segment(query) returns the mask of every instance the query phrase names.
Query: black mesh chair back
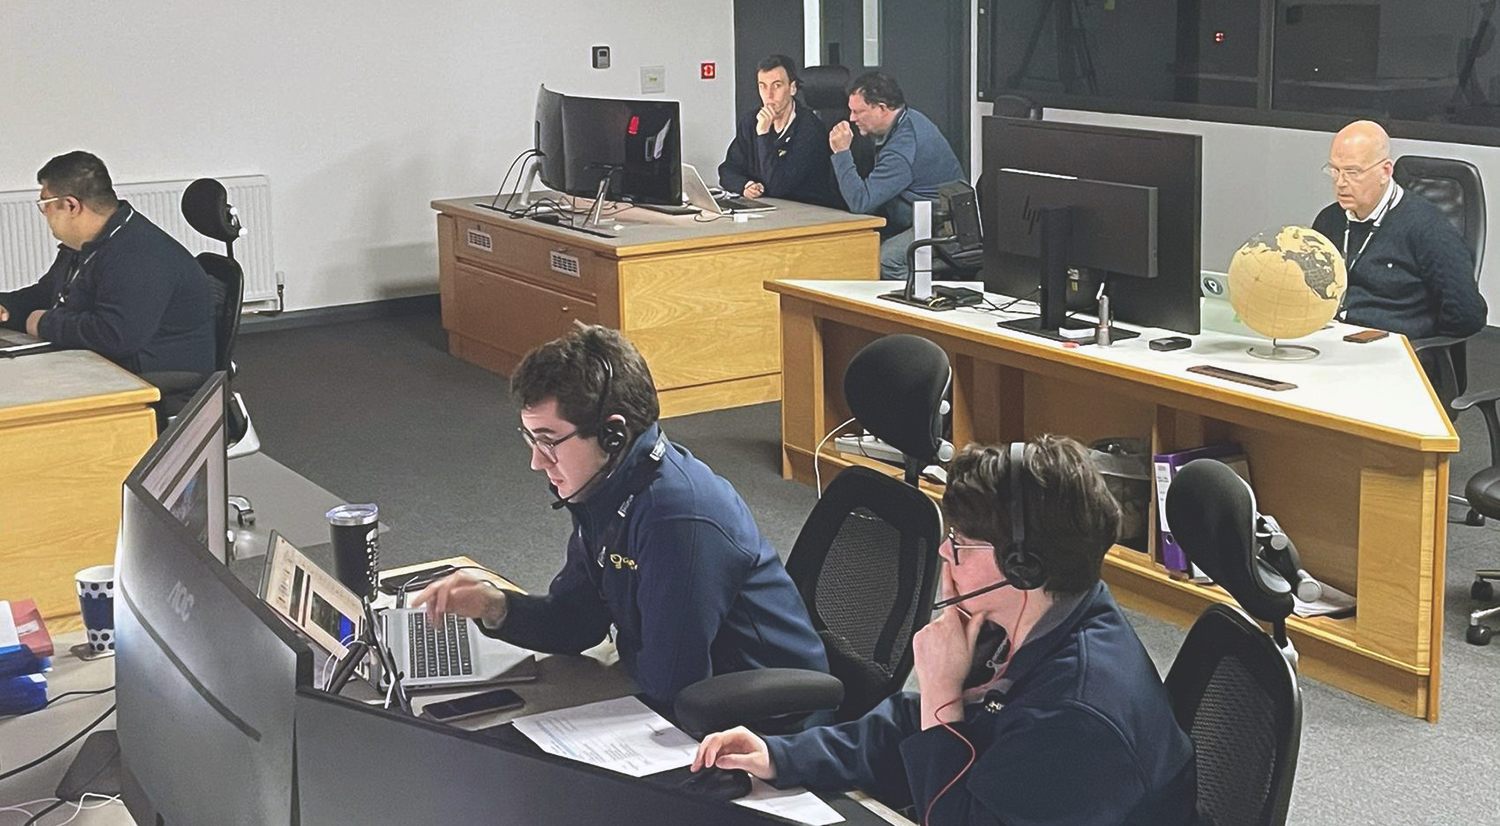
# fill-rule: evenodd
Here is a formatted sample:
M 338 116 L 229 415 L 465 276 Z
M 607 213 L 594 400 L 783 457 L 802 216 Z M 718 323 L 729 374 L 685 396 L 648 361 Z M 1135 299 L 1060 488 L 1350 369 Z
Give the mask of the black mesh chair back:
M 1300 741 L 1301 701 L 1295 674 L 1285 657 L 1265 631 L 1235 608 L 1218 604 L 1209 607 L 1192 626 L 1164 682 L 1178 723 L 1195 745 L 1199 813 L 1204 823 L 1213 826 L 1280 826 L 1286 821 Z
M 836 475 L 807 519 L 785 565 L 802 595 L 814 625 L 823 640 L 833 674 L 843 682 L 846 697 L 835 713 L 839 721 L 857 718 L 902 687 L 913 666 L 911 639 L 930 617 L 938 572 L 941 519 L 936 504 L 916 488 L 874 470 L 855 465 Z
M 848 121 L 850 115 L 848 107 L 848 88 L 851 78 L 849 70 L 842 65 L 817 65 L 803 68 L 799 74 L 799 98 L 814 111 L 825 126 L 830 129 L 840 121 Z M 873 142 L 861 135 L 856 128 L 851 149 L 856 168 L 862 177 L 868 176 L 874 165 L 875 148 Z
M 193 181 L 184 192 L 181 207 L 185 220 L 201 234 L 225 244 L 225 255 L 204 251 L 195 258 L 207 275 L 213 300 L 216 341 L 216 370 L 227 372 L 232 394 L 234 370 L 233 354 L 241 319 L 244 288 L 244 275 L 242 267 L 233 257 L 233 244 L 243 232 L 235 210 L 229 203 L 226 189 L 216 179 L 204 178 Z M 231 444 L 238 443 L 249 429 L 249 419 L 237 401 L 229 405 L 228 437 Z

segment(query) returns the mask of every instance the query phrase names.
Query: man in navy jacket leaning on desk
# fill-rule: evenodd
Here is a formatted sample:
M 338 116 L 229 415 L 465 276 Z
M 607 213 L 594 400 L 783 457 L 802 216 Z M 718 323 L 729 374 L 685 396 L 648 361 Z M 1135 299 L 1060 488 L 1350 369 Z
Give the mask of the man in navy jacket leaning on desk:
M 772 783 L 830 790 L 860 786 L 893 806 L 911 805 L 921 824 L 1055 824 L 1059 826 L 1187 826 L 1195 822 L 1196 775 L 1192 743 L 1178 726 L 1157 670 L 1099 577 L 1102 558 L 1116 537 L 1120 511 L 1084 448 L 1072 439 L 1043 436 L 1028 444 L 966 448 L 952 462 L 942 505 L 951 530 L 940 552 L 946 565 L 944 612 L 918 633 L 913 644 L 920 695 L 897 694 L 858 720 L 766 740 L 741 727 L 703 740 L 693 765 L 745 770 Z M 1004 629 L 1004 640 L 988 637 L 985 626 Z
M 773 666 L 828 671 L 826 655 L 797 591 L 774 549 L 762 538 L 746 504 L 729 483 L 661 433 L 655 384 L 641 355 L 615 330 L 579 324 L 569 335 L 538 347 L 524 358 L 512 376 L 512 391 L 521 405 L 519 433 L 531 448 L 531 468 L 545 473 L 560 507 L 566 506 L 574 518 L 564 566 L 543 597 L 505 591 L 462 571 L 432 585 L 413 599 L 435 617 L 446 611 L 477 619 L 487 634 L 529 649 L 552 653 L 577 653 L 600 642 L 612 628 L 624 668 L 647 698 L 668 707 L 681 688 L 712 675 Z
M 215 335 L 212 298 L 207 276 L 183 246 L 116 195 L 103 161 L 88 152 L 75 151 L 51 159 L 37 174 L 42 188 L 37 204 L 60 245 L 56 261 L 35 285 L 0 295 L 0 321 L 69 349 L 90 349 L 135 373 L 177 371 L 207 375 L 215 368 Z

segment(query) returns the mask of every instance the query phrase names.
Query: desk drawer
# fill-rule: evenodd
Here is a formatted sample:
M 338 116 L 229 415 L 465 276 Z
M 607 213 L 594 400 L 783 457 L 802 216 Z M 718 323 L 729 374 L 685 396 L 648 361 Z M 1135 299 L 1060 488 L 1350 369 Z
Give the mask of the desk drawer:
M 449 329 L 517 357 L 539 344 L 562 336 L 570 330 L 575 319 L 591 324 L 598 323 L 598 309 L 594 303 L 500 274 L 459 263 L 455 269 L 455 323 L 449 325 Z
M 613 269 L 612 262 L 579 245 L 556 239 L 519 232 L 503 225 L 460 218 L 456 222 L 455 250 L 457 258 L 485 268 L 500 268 L 513 275 L 559 291 L 581 295 L 592 299 L 596 293 L 601 275 Z

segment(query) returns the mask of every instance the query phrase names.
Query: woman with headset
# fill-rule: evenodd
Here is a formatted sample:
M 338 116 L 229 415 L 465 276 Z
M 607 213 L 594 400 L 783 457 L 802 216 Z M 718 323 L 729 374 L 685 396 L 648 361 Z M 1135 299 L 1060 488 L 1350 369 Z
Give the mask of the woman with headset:
M 940 614 L 914 637 L 914 656 L 920 693 L 895 695 L 859 720 L 766 740 L 741 727 L 704 738 L 692 768 L 740 769 L 778 785 L 831 789 L 859 786 L 897 807 L 909 806 L 922 824 L 1191 824 L 1195 818 L 1195 771 L 1192 744 L 1177 725 L 1157 671 L 1100 577 L 1102 558 L 1117 537 L 1120 510 L 1084 447 L 1072 439 L 1043 436 L 1030 443 L 966 448 L 952 461 L 942 503 L 950 534 L 940 553 L 946 563 Z

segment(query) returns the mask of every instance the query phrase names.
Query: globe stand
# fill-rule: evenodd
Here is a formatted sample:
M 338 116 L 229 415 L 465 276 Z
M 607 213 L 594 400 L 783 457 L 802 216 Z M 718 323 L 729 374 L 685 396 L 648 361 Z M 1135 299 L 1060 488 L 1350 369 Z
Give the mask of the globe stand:
M 1320 350 L 1312 346 L 1293 344 L 1282 344 L 1273 338 L 1269 348 L 1262 345 L 1254 345 L 1247 348 L 1246 352 L 1253 357 L 1270 360 L 1291 361 L 1312 359 L 1320 355 Z

